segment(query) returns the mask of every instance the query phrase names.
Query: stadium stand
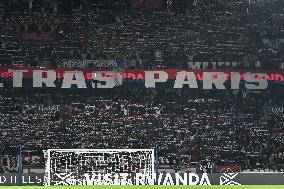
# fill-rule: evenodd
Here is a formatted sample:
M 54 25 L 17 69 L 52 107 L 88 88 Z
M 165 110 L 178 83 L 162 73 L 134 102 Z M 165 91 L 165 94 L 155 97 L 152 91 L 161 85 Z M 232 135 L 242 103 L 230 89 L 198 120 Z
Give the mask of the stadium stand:
M 154 148 L 158 147 L 161 166 L 176 170 L 191 168 L 211 161 L 215 165 L 240 166 L 242 171 L 276 171 L 283 172 L 284 166 L 283 113 L 267 113 L 264 108 L 272 106 L 283 106 L 283 98 L 280 91 L 258 91 L 254 93 L 239 91 L 224 91 L 218 92 L 198 91 L 196 95 L 180 96 L 173 92 L 142 90 L 133 90 L 114 89 L 107 91 L 86 92 L 72 91 L 14 91 L 8 94 L 2 91 L 0 98 L 0 154 L 5 173 L 18 171 L 16 159 L 19 145 L 24 145 L 26 150 L 24 166 L 30 170 L 42 168 L 44 164 L 42 150 L 50 148 L 112 148 Z M 283 56 L 284 32 L 284 2 L 280 0 L 255 0 L 250 2 L 243 0 L 210 0 L 174 1 L 170 11 L 165 1 L 152 1 L 156 3 L 137 4 L 138 1 L 118 0 L 68 0 L 7 0 L 0 3 L 0 65 L 7 67 L 89 68 L 112 68 L 118 56 L 126 61 L 126 68 L 167 68 L 250 69 L 254 68 L 279 70 L 284 68 Z
M 112 67 L 111 62 L 118 54 L 122 54 L 127 61 L 129 67 L 156 68 L 188 68 L 188 62 L 238 62 L 236 67 L 278 69 L 283 68 L 283 9 L 282 11 L 283 1 L 253 1 L 249 4 L 244 0 L 232 1 L 198 1 L 194 4 L 189 3 L 180 10 L 179 3 L 174 3 L 174 11 L 169 13 L 162 8 L 153 10 L 139 9 L 126 0 L 108 1 L 75 1 L 69 4 L 64 1 L 30 1 L 32 5 L 29 9 L 29 1 L 21 1 L 6 1 L 2 3 L 1 36 L 1 64 L 11 66 L 28 66 L 59 67 L 61 62 L 91 60 L 101 60 L 91 64 L 79 65 L 74 64 L 70 67 Z M 230 67 L 230 64 L 221 64 L 216 67 Z M 54 7 L 58 7 L 56 12 Z
M 169 93 L 163 97 L 153 94 L 146 95 L 146 91 L 136 90 L 128 90 L 123 92 L 100 93 L 91 95 L 84 95 L 77 92 L 68 95 L 63 93 L 53 94 L 44 93 L 20 95 L 16 93 L 12 96 L 1 96 L 1 154 L 9 155 L 17 153 L 18 146 L 24 144 L 30 155 L 41 156 L 42 150 L 52 148 L 58 149 L 63 148 L 122 148 L 154 148 L 159 144 L 159 156 L 167 158 L 167 165 L 173 168 L 184 168 L 198 162 L 212 161 L 217 165 L 240 165 L 242 170 L 251 169 L 266 170 L 264 169 L 283 171 L 283 152 L 284 148 L 283 137 L 283 113 L 275 114 L 264 111 L 264 107 L 283 104 L 282 98 L 272 95 L 250 93 L 244 98 L 242 92 L 223 95 L 227 97 L 220 98 L 220 92 L 214 95 L 210 92 L 211 97 L 204 95 L 198 98 L 185 97 L 181 98 L 175 94 Z M 44 109 L 40 109 L 39 105 L 44 105 Z

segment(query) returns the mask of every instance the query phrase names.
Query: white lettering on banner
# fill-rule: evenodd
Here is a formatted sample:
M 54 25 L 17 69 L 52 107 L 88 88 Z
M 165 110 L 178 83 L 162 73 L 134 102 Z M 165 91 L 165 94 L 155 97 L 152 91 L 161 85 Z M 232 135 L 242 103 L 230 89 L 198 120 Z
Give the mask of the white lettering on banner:
M 44 71 L 42 70 L 33 70 L 33 87 L 42 87 L 42 84 L 45 83 L 46 87 L 51 87 L 49 88 L 56 87 L 54 83 L 56 79 L 56 72 L 53 70 Z M 42 77 L 42 74 L 45 72 L 47 75 L 47 77 L 45 78 Z
M 248 89 L 253 89 L 257 90 L 262 89 L 266 89 L 268 86 L 268 81 L 265 79 L 268 78 L 268 75 L 264 73 L 246 73 L 246 82 L 245 87 Z
M 216 88 L 219 89 L 226 89 L 224 85 L 224 83 L 226 80 L 226 74 L 221 72 L 204 72 L 203 89 L 211 89 L 213 88 L 213 84 L 215 84 Z
M 162 71 L 145 71 L 145 84 L 146 88 L 155 88 L 155 83 L 158 82 L 166 82 L 168 79 L 168 74 L 166 72 Z M 160 78 L 155 79 L 155 75 L 156 75 Z
M 241 76 L 238 72 L 231 72 L 231 89 L 239 89 L 240 84 Z
M 217 69 L 216 66 L 222 67 L 223 66 L 228 67 L 235 68 L 240 64 L 237 62 L 194 62 L 191 61 L 187 62 L 189 70 L 190 69 L 207 69 L 210 63 L 212 65 L 212 69 Z
M 181 71 L 183 72 L 178 72 L 176 78 L 174 86 L 174 88 L 181 88 L 184 86 L 182 85 L 187 85 L 191 88 L 198 88 L 196 77 L 194 72 L 189 72 Z M 187 81 L 185 80 L 186 78 L 187 80 Z
M 29 72 L 26 70 L 15 70 L 9 69 L 8 72 L 13 73 L 13 87 L 20 87 L 18 88 L 22 87 L 22 83 L 23 75 L 24 72 Z
M 66 71 L 64 77 L 62 85 L 62 88 L 71 88 L 72 84 L 77 85 L 79 89 L 80 88 L 87 88 L 86 85 L 85 78 L 83 72 L 79 71 Z M 76 79 L 73 79 L 74 78 Z
M 200 69 L 201 67 L 201 62 L 188 62 L 188 67 L 191 69 Z
M 169 74 L 174 81 L 174 88 L 182 88 L 187 85 L 191 88 L 199 88 L 197 80 L 202 80 L 203 89 L 213 89 L 213 85 L 218 89 L 226 89 L 225 82 L 231 83 L 230 89 L 239 89 L 241 80 L 244 80 L 245 86 L 248 89 L 255 89 L 253 90 L 266 89 L 268 86 L 268 80 L 273 80 L 275 74 L 271 76 L 265 73 L 245 73 L 231 72 L 227 73 L 223 72 L 205 72 L 199 73 L 182 71 L 176 72 L 170 72 L 158 70 L 154 71 L 144 71 L 145 75 L 145 88 L 155 88 L 157 83 L 165 83 L 169 81 Z M 23 81 L 24 75 L 33 79 L 33 87 L 43 87 L 43 83 L 45 83 L 46 87 L 56 87 L 55 82 L 57 77 L 64 79 L 60 88 L 71 88 L 72 85 L 77 85 L 78 88 L 87 88 L 86 80 L 91 81 L 90 84 L 92 88 L 111 88 L 115 87 L 116 83 L 122 84 L 122 79 L 126 76 L 133 76 L 132 79 L 143 79 L 143 73 L 132 73 L 128 72 L 121 74 L 111 71 L 97 71 L 84 73 L 83 71 L 66 71 L 57 73 L 56 70 L 11 70 L 7 70 L 12 73 L 13 83 L 13 87 L 23 87 Z M 47 77 L 44 77 L 44 72 Z M 278 79 L 279 74 L 276 75 Z
M 92 64 L 97 68 L 109 68 L 113 67 L 114 60 L 68 60 L 64 59 L 62 60 L 63 64 L 63 67 L 66 68 L 85 68 Z
M 39 113 L 51 113 L 60 112 L 58 111 L 63 110 L 64 106 L 56 105 L 47 105 L 49 106 L 41 105 L 36 105 L 34 108 L 35 111 Z

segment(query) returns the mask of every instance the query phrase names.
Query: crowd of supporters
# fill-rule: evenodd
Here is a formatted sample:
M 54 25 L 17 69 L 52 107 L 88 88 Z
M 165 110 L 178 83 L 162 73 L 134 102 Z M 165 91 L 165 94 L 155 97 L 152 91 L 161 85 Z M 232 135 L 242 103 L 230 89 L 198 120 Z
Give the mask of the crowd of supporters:
M 117 64 L 130 68 L 245 68 L 284 69 L 283 53 L 284 41 L 284 2 L 280 0 L 226 0 L 162 1 L 154 0 L 147 4 L 140 4 L 134 0 L 68 0 L 7 0 L 0 3 L 0 66 L 87 68 L 110 68 Z M 280 107 L 284 104 L 281 92 L 265 91 L 255 93 L 239 91 L 199 91 L 193 90 L 184 94 L 180 91 L 138 90 L 121 89 L 79 92 L 61 90 L 44 92 L 16 92 L 0 95 L 0 154 L 17 157 L 19 145 L 23 145 L 27 154 L 42 156 L 42 150 L 54 148 L 156 148 L 160 157 L 166 157 L 169 165 L 178 169 L 190 165 L 194 162 L 212 162 L 217 165 L 239 165 L 244 170 L 251 169 L 283 171 L 284 161 L 283 112 L 266 111 L 271 107 Z M 215 67 L 207 62 L 218 62 Z M 44 163 L 41 158 L 40 164 Z
M 2 65 L 59 67 L 62 61 L 75 60 L 114 60 L 118 55 L 122 55 L 127 62 L 127 67 L 160 68 L 188 68 L 187 62 L 238 62 L 240 68 L 263 68 L 282 69 L 284 36 L 283 35 L 283 2 L 275 0 L 250 1 L 240 0 L 221 1 L 221 0 L 172 1 L 171 11 L 167 11 L 168 7 L 165 2 L 161 4 L 161 8 L 149 9 L 138 7 L 131 0 L 101 1 L 58 1 L 20 0 L 14 1 L 3 1 L 0 6 L 2 10 L 0 22 L 1 26 L 0 36 L 1 44 L 0 60 Z M 85 67 L 112 67 L 111 63 L 100 65 L 97 61 L 96 64 L 85 65 Z
M 159 157 L 164 157 L 169 160 L 167 164 L 176 168 L 190 166 L 192 162 L 200 162 L 209 161 L 217 165 L 239 165 L 244 170 L 251 169 L 283 171 L 284 162 L 283 111 L 272 112 L 265 109 L 265 107 L 277 106 L 281 107 L 284 103 L 282 96 L 267 92 L 251 93 L 235 92 L 213 92 L 209 91 L 190 95 L 179 96 L 175 91 L 167 92 L 163 91 L 141 90 L 112 89 L 104 92 L 84 93 L 73 92 L 68 94 L 64 93 L 20 93 L 14 92 L 12 96 L 0 95 L 1 116 L 0 123 L 1 127 L 0 150 L 3 155 L 17 154 L 19 145 L 23 145 L 26 152 L 30 155 L 42 155 L 42 150 L 53 148 L 57 149 L 72 148 L 135 148 L 153 148 L 158 150 Z M 45 105 L 41 112 L 37 110 L 38 105 Z M 63 106 L 59 108 L 49 108 L 57 106 Z

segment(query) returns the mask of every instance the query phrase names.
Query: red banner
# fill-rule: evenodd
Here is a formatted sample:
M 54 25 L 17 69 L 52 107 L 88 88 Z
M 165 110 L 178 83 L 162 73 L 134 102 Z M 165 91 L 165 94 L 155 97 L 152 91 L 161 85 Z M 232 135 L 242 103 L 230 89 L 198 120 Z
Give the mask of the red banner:
M 241 172 L 241 167 L 239 166 L 218 166 L 217 169 L 219 173 L 237 173 Z
M 33 87 L 42 87 L 43 82 L 50 87 L 57 87 L 55 84 L 56 78 L 64 79 L 56 82 L 62 82 L 62 88 L 71 88 L 72 85 L 76 85 L 80 88 L 87 88 L 88 80 L 100 81 L 98 85 L 92 83 L 92 88 L 98 86 L 101 88 L 112 88 L 116 86 L 120 86 L 124 83 L 129 83 L 133 80 L 142 80 L 144 83 L 146 88 L 155 88 L 157 83 L 166 83 L 170 80 L 174 80 L 174 83 L 169 82 L 173 88 L 182 88 L 186 85 L 191 88 L 213 89 L 214 85 L 218 89 L 240 89 L 241 81 L 243 79 L 246 89 L 260 90 L 267 89 L 269 84 L 268 80 L 274 80 L 274 83 L 282 83 L 284 76 L 282 72 L 255 71 L 243 70 L 236 72 L 237 71 L 221 70 L 198 70 L 184 69 L 186 70 L 178 69 L 123 69 L 93 70 L 73 69 L 61 69 L 39 68 L 10 68 L 0 67 L 0 77 L 5 78 L 13 78 L 13 87 L 23 87 L 23 78 L 31 78 L 33 82 Z M 0 87 L 3 87 L 3 83 L 10 80 L 4 79 L 2 84 L 0 81 Z M 203 82 L 198 83 L 201 79 Z M 105 84 L 101 84 L 102 81 Z
M 232 73 L 237 73 L 237 77 L 241 80 L 245 80 L 245 73 L 262 73 L 267 75 L 264 79 L 271 81 L 284 81 L 284 71 L 260 70 L 240 70 L 236 71 L 226 70 L 216 70 L 194 69 L 124 69 L 122 76 L 124 79 L 128 79 L 145 80 L 145 72 L 164 72 L 168 74 L 168 79 L 175 80 L 178 72 L 188 72 L 192 73 L 196 75 L 196 80 L 203 80 L 204 73 L 225 73 L 227 77 L 227 80 L 231 80 Z M 66 71 L 82 71 L 87 79 L 93 79 L 93 72 L 100 71 L 114 71 L 111 69 L 103 69 L 89 70 L 78 68 L 69 69 L 55 68 L 57 69 L 51 68 L 38 68 L 28 67 L 30 68 L 22 67 L 0 67 L 0 78 L 7 78 L 12 77 L 12 73 L 8 73 L 8 69 L 17 70 L 26 70 L 23 74 L 23 78 L 33 78 L 33 70 L 41 70 L 45 71 L 52 70 L 56 72 L 56 78 L 63 78 Z M 106 77 L 116 77 L 113 75 L 106 75 Z M 159 77 L 157 73 L 154 78 Z M 214 81 L 214 74 L 212 74 L 212 78 Z M 45 77 L 45 73 L 43 73 L 43 77 Z
M 47 42 L 54 41 L 55 39 L 55 32 L 49 32 L 38 34 L 34 32 L 22 32 L 24 33 L 20 34 L 22 40 L 26 41 L 37 42 Z

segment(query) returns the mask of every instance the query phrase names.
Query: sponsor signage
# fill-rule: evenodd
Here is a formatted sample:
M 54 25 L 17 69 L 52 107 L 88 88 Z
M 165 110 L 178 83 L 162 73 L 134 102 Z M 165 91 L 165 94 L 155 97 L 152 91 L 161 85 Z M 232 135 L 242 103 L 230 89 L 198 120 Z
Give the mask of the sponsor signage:
M 153 181 L 152 185 L 284 185 L 284 173 L 225 173 L 221 174 L 215 173 L 210 174 L 204 173 L 197 174 L 195 173 L 161 173 L 157 175 L 153 174 Z M 129 175 L 124 173 L 125 174 L 120 174 L 112 175 L 108 174 L 99 176 L 102 179 L 98 179 L 98 175 L 84 175 L 82 179 L 74 179 L 77 178 L 70 175 L 67 175 L 58 177 L 57 184 L 62 185 L 101 185 L 103 180 L 108 180 L 105 182 L 110 182 L 110 179 L 116 179 L 117 185 L 126 185 L 126 182 L 124 182 L 124 178 Z M 0 174 L 0 186 L 25 185 L 37 185 L 39 186 L 44 185 L 44 174 L 40 173 L 29 173 L 27 174 Z M 135 185 L 144 185 L 142 175 L 138 173 L 135 176 Z

